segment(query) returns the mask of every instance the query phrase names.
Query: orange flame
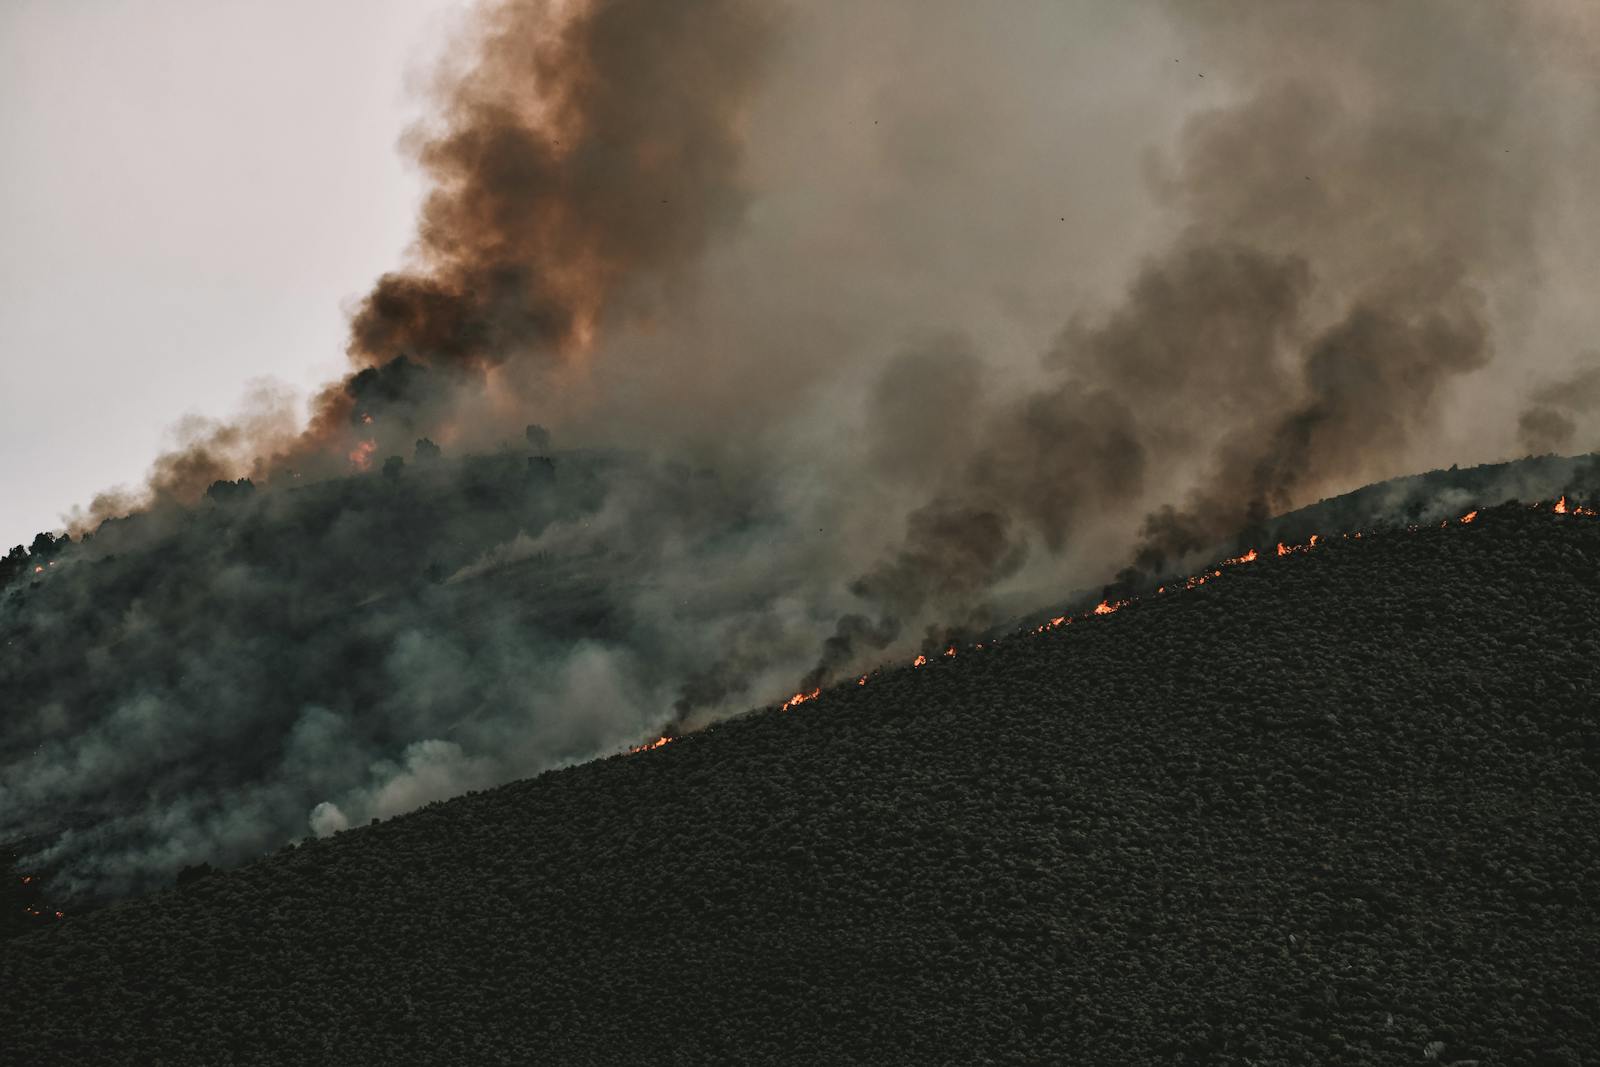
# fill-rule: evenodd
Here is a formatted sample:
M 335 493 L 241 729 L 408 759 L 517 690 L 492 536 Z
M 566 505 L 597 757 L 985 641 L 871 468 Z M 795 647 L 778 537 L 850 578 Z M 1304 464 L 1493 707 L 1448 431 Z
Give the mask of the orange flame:
M 1093 609 L 1093 613 L 1097 615 L 1108 615 L 1116 611 L 1123 606 L 1127 602 L 1120 600 L 1114 603 L 1103 600 Z
M 925 655 L 919 654 L 912 663 L 912 668 L 919 668 L 927 663 L 927 658 Z
M 371 463 L 371 458 L 377 447 L 376 440 L 368 439 L 360 442 L 348 455 L 349 460 L 356 469 L 364 471 L 370 469 Z
M 629 749 L 629 754 L 635 754 L 659 748 L 671 742 L 673 738 L 667 735 L 663 735 L 653 742 L 631 747 Z
M 1563 494 L 1553 508 L 1554 514 L 1568 514 L 1567 498 Z
M 868 676 L 863 674 L 858 680 L 858 686 L 864 686 L 867 684 Z
M 810 693 L 798 692 L 782 704 L 780 710 L 786 711 L 793 707 L 814 699 L 820 696 L 820 688 L 815 688 Z
M 1463 524 L 1469 524 L 1473 522 L 1478 515 L 1478 511 L 1476 509 L 1464 515 L 1463 515 L 1459 521 Z
M 1277 545 L 1276 550 L 1276 554 L 1280 557 L 1288 555 L 1290 550 L 1288 548 L 1281 540 Z

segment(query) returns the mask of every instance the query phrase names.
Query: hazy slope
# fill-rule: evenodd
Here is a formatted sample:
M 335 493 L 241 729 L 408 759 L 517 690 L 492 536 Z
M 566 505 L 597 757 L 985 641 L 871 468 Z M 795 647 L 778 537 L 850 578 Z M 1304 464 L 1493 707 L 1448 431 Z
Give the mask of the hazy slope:
M 1599 1054 L 1600 728 L 1600 518 L 1550 515 L 1548 507 L 1484 510 L 1474 523 L 1321 543 L 1314 551 L 1237 566 L 1200 588 L 832 691 L 792 711 L 756 713 L 648 752 L 559 771 L 332 838 L 15 940 L 0 955 L 0 1041 L 21 1062 L 1019 1062 L 1377 1062 L 1586 1063 Z
M 22 869 L 45 877 L 57 905 L 166 888 L 185 865 L 244 863 L 291 841 L 622 749 L 674 719 L 699 724 L 917 651 L 938 651 L 961 627 L 959 612 L 928 633 L 891 614 L 870 619 L 822 555 L 836 534 L 805 527 L 771 486 L 638 454 L 567 451 L 541 456 L 548 443 L 537 432 L 523 447 L 455 458 L 419 453 L 390 471 L 250 490 L 225 482 L 197 509 L 170 508 L 104 524 L 90 541 L 69 544 L 0 591 L 0 846 L 28 838 Z M 1389 481 L 1309 507 L 1251 533 L 1261 544 L 1386 522 L 1424 521 L 1504 499 L 1600 494 L 1596 457 L 1548 457 Z M 1089 573 L 1090 589 L 1024 588 L 986 613 L 990 620 L 1052 616 L 1099 598 L 1106 573 Z M 939 578 L 930 561 L 908 557 L 892 580 L 910 589 Z

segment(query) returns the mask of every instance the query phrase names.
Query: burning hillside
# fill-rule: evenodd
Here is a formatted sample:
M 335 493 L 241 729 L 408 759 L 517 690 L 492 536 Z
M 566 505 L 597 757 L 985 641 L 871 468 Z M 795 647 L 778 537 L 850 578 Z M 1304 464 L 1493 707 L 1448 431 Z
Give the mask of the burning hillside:
M 1226 567 L 1190 592 L 1154 594 L 1113 612 L 884 670 L 783 711 L 773 706 L 633 755 L 574 767 L 285 850 L 248 866 L 27 935 L 0 952 L 0 983 L 30 995 L 0 1000 L 0 1042 L 25 1062 L 216 1062 L 268 1054 L 277 1062 L 404 1062 L 423 1046 L 434 1060 L 544 1059 L 565 1062 L 816 1062 L 1585 1062 L 1598 1053 L 1594 983 L 1600 855 L 1593 846 L 1600 744 L 1585 695 L 1600 687 L 1600 607 L 1591 588 L 1600 558 L 1600 517 L 1579 514 L 1573 498 L 1489 507 L 1411 529 L 1373 530 Z M 693 989 L 693 1004 L 662 1011 L 661 989 Z
M 923 666 L 994 649 L 1020 627 L 1015 619 L 980 630 L 891 633 L 842 658 L 833 643 L 849 603 L 770 564 L 796 525 L 770 497 L 716 477 L 621 454 L 544 452 L 549 437 L 536 431 L 522 449 L 458 459 L 421 446 L 397 469 L 283 489 L 222 482 L 199 510 L 163 510 L 106 525 L 88 542 L 36 541 L 37 559 L 0 594 L 0 634 L 10 654 L 0 666 L 0 681 L 23 713 L 0 722 L 0 842 L 30 837 L 20 870 L 49 881 L 48 902 L 67 911 L 99 899 L 164 887 L 186 866 L 238 864 L 310 833 L 324 834 L 549 768 L 664 740 L 766 701 L 803 712 L 839 685 L 866 689 L 884 662 Z M 1435 474 L 1394 488 L 1362 519 L 1346 502 L 1329 501 L 1310 517 L 1355 519 L 1354 535 L 1378 522 L 1430 522 L 1469 485 L 1486 499 L 1548 479 L 1550 491 L 1596 482 L 1589 460 Z M 1157 577 L 1023 617 L 1022 629 L 1046 629 L 1103 617 L 1133 604 L 1211 585 L 1324 543 L 1297 528 L 1306 515 L 1250 533 L 1262 539 L 1208 569 Z M 799 539 L 781 550 L 798 561 L 809 548 Z
M 1074 5 L 1027 5 L 1001 21 L 962 5 L 724 0 L 487 0 L 446 46 L 403 150 L 427 183 L 406 257 L 349 301 L 348 363 L 299 413 L 268 388 L 235 420 L 189 419 L 141 489 L 108 495 L 0 563 L 0 842 L 29 838 L 27 866 L 71 904 L 165 886 L 185 867 L 242 862 L 308 833 L 323 836 L 463 792 L 691 731 L 769 699 L 800 719 L 840 685 L 871 693 L 885 662 L 938 674 L 1016 629 L 1105 623 L 1324 551 L 1320 538 L 1383 524 L 1432 524 L 1516 497 L 1593 499 L 1593 462 L 1547 457 L 1498 472 L 1456 471 L 1313 502 L 1432 462 L 1591 446 L 1579 434 L 1600 402 L 1590 358 L 1593 207 L 1593 64 L 1571 45 L 1595 26 L 1592 12 L 1507 4 L 1461 16 L 1457 4 L 1151 4 L 1090 16 Z

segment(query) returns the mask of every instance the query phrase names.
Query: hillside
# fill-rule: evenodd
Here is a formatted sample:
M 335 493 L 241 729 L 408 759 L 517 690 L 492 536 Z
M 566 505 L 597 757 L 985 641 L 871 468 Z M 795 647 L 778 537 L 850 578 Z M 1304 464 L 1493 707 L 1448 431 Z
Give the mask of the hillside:
M 169 886 L 185 866 L 245 863 L 306 834 L 393 816 L 425 803 L 626 748 L 673 718 L 703 723 L 772 699 L 809 676 L 834 677 L 882 660 L 884 639 L 906 655 L 928 650 L 965 617 L 956 605 L 930 600 L 928 630 L 853 591 L 856 562 L 826 555 L 831 539 L 770 485 L 638 454 L 550 448 L 537 426 L 525 441 L 489 454 L 449 456 L 420 441 L 409 460 L 393 455 L 365 472 L 321 482 L 217 483 L 197 508 L 161 507 L 108 523 L 75 543 L 36 537 L 33 553 L 13 552 L 0 591 L 0 853 L 15 852 L 65 911 Z M 1529 499 L 1600 490 L 1596 456 L 1546 457 L 1394 480 L 1320 503 L 1246 534 L 1258 545 L 1391 521 L 1430 521 L 1513 496 Z M 990 636 L 1094 603 L 1103 590 L 1026 589 L 979 611 Z M 904 587 L 942 583 L 946 561 L 914 556 L 889 584 Z M 842 634 L 862 647 L 841 656 L 830 646 Z M 1154 587 L 1150 576 L 1111 597 Z
M 17 1063 L 1042 1063 L 1594 1063 L 1600 1056 L 1600 795 L 1600 519 L 1511 505 L 1480 511 L 1474 522 L 1353 538 L 1231 567 L 1202 586 L 831 690 L 787 713 L 769 708 L 645 752 L 561 770 L 364 827 L 20 937 L 0 951 L 0 1043 Z

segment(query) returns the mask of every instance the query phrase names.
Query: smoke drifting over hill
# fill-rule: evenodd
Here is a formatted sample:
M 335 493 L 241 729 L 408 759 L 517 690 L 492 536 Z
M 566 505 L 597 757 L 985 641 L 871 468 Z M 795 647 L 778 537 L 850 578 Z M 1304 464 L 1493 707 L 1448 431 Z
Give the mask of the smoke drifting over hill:
M 1166 571 L 1274 513 L 1396 473 L 1534 448 L 1588 449 L 1581 416 L 1592 408 L 1592 204 L 1580 194 L 1597 160 L 1596 11 L 1585 4 L 1037 4 L 994 13 L 958 3 L 784 4 L 754 0 L 488 3 L 440 67 L 436 108 L 404 146 L 432 181 L 410 260 L 353 303 L 349 376 L 322 391 L 303 430 L 283 396 L 254 397 L 246 419 L 189 426 L 184 447 L 159 461 L 133 520 L 108 525 L 30 592 L 14 588 L 0 606 L 24 703 L 4 724 L 4 833 L 74 825 L 45 858 L 81 887 L 142 885 L 198 858 L 230 857 L 626 743 L 673 716 L 687 724 L 773 698 L 1085 587 Z M 242 500 L 196 502 L 215 481 L 247 476 L 257 490 Z M 554 466 L 521 434 L 530 421 L 555 431 Z M 128 495 L 107 495 L 81 526 L 130 509 Z

